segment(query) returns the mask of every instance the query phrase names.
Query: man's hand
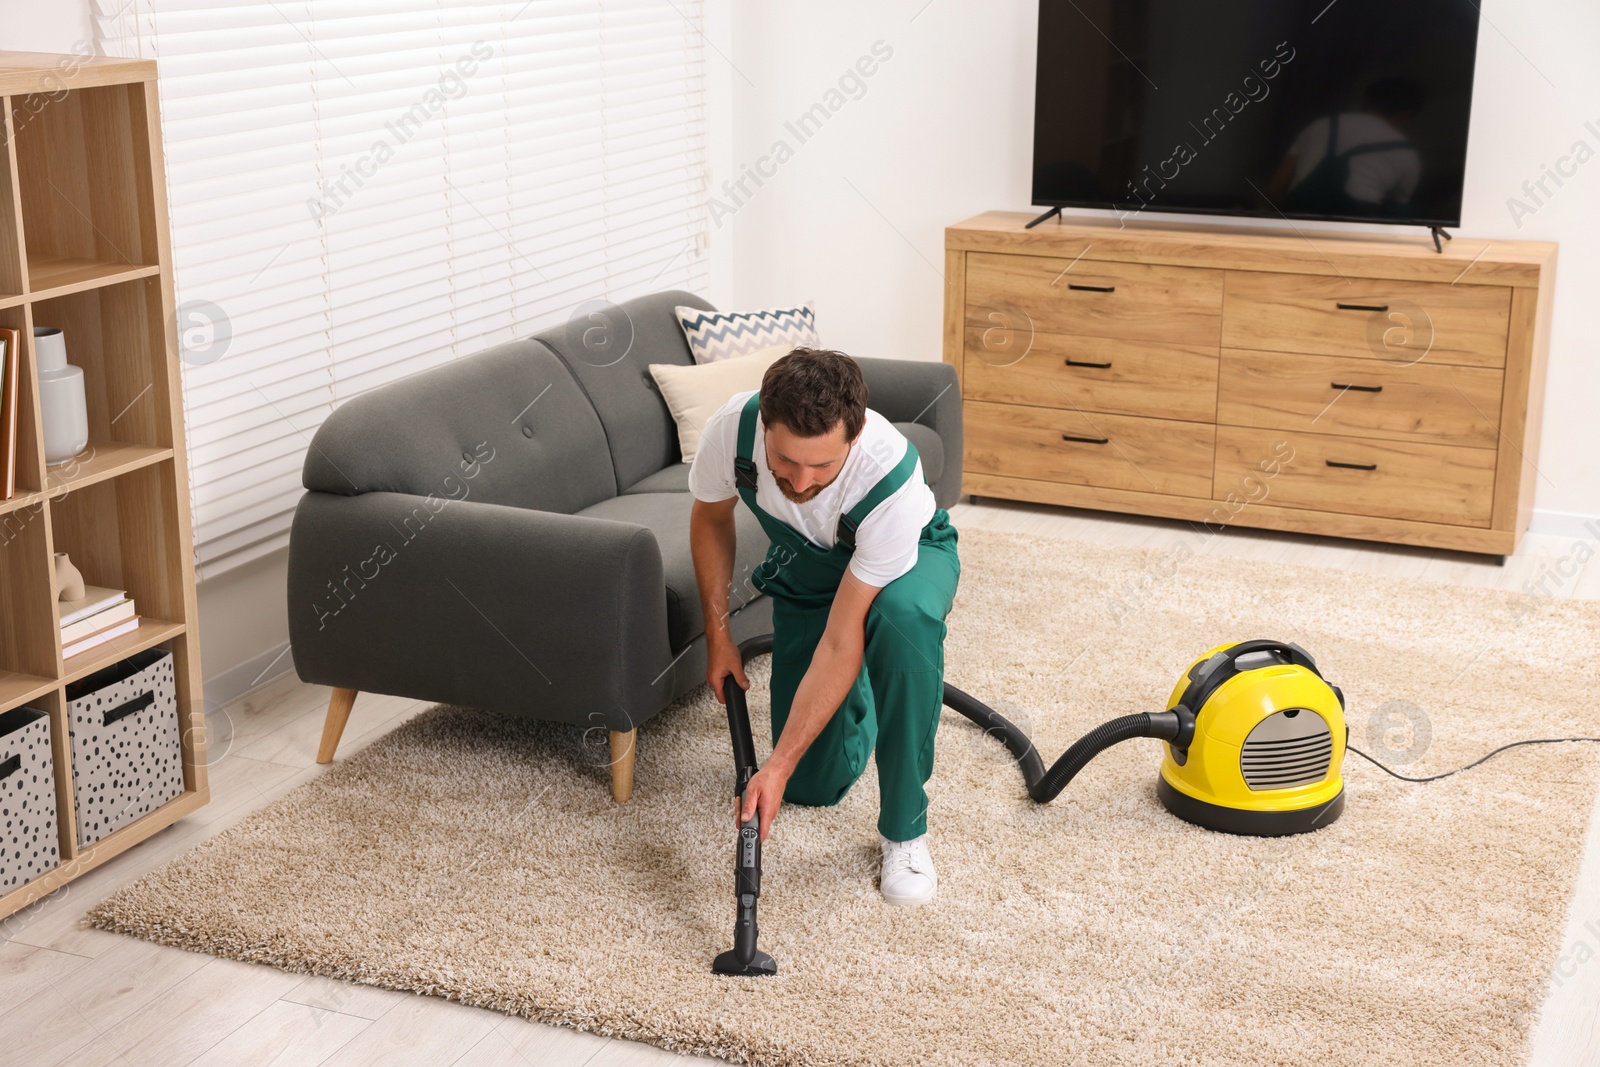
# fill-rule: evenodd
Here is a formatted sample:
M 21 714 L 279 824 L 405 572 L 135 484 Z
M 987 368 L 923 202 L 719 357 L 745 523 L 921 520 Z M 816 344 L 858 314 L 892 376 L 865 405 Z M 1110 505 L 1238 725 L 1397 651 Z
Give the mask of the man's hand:
M 782 798 L 790 773 L 784 768 L 769 761 L 767 765 L 761 768 L 746 786 L 743 797 L 743 805 L 737 813 L 736 823 L 740 824 L 759 814 L 759 838 L 764 842 L 782 802 Z
M 726 705 L 726 695 L 723 688 L 724 680 L 731 676 L 740 688 L 748 691 L 749 683 L 742 666 L 742 658 L 737 646 L 725 639 L 708 643 L 708 657 L 707 680 L 720 702 Z

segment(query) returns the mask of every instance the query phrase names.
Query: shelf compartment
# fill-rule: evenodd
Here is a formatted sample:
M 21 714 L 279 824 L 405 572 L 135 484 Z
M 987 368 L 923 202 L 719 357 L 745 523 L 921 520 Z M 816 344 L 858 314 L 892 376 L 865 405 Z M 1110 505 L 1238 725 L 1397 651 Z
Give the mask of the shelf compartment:
M 57 257 L 45 255 L 29 255 L 28 268 L 32 290 L 29 298 L 36 300 L 49 299 L 72 293 L 158 275 L 160 268 L 154 265 L 132 266 L 121 262 Z
M 14 148 L 12 104 L 10 97 L 0 98 L 0 107 L 4 108 L 0 120 L 5 139 L 5 151 L 0 157 L 0 300 L 14 299 L 24 291 L 21 217 L 16 158 Z
M 63 682 L 72 682 L 135 653 L 169 640 L 186 632 L 183 624 L 173 621 L 143 616 L 137 629 L 64 660 Z
M 90 439 L 167 448 L 172 444 L 174 413 L 173 385 L 164 339 L 165 326 L 161 313 L 161 278 L 151 276 L 32 302 L 33 328 L 56 327 L 63 331 L 69 362 L 84 371 Z
M 144 82 L 71 89 L 55 97 L 19 97 L 12 109 L 14 147 L 21 207 L 26 292 L 42 287 L 32 276 L 32 261 L 80 260 L 152 266 L 160 263 L 154 199 L 165 191 L 155 189 L 152 181 L 151 125 Z
M 43 442 L 38 417 L 38 392 L 33 350 L 30 311 L 24 306 L 0 308 L 0 326 L 16 329 L 20 337 L 19 380 L 17 394 L 19 411 L 17 429 L 17 463 L 15 483 L 15 497 L 37 491 L 43 486 Z M 0 506 L 9 511 L 10 500 Z
M 44 495 L 55 496 L 171 458 L 174 452 L 171 448 L 134 445 L 91 437 L 87 447 L 73 461 L 46 471 L 47 486 Z
M 58 868 L 63 857 L 65 840 L 58 817 L 59 799 L 51 718 L 48 712 L 38 707 L 19 707 L 0 714 L 0 753 L 11 772 L 0 783 L 7 817 L 0 846 L 0 891 L 12 892 Z
M 54 679 L 60 675 L 57 648 L 58 627 L 50 543 L 50 514 L 47 506 L 10 512 L 0 518 L 0 670 L 32 679 Z M 16 684 L 28 689 L 35 683 L 25 680 Z
M 54 551 L 67 551 L 87 584 L 125 590 L 135 602 L 138 614 L 148 619 L 190 622 L 178 521 L 181 513 L 175 485 L 174 462 L 172 457 L 88 484 L 74 486 L 70 491 L 48 500 Z
M 190 681 L 194 675 L 191 652 L 193 639 L 184 625 L 178 622 L 144 616 L 137 630 L 67 660 L 61 684 L 74 682 L 133 654 L 159 645 L 172 653 L 176 679 L 185 793 L 208 793 L 208 779 L 204 762 L 204 747 L 206 736 L 204 696 Z M 63 699 L 62 709 L 65 716 L 66 706 Z

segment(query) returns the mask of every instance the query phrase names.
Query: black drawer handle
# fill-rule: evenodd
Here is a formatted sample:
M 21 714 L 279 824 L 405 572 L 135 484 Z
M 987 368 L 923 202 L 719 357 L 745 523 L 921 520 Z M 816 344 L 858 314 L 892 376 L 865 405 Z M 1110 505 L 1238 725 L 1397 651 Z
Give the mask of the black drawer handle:
M 1331 381 L 1330 386 L 1335 389 L 1360 391 L 1364 392 L 1375 393 L 1381 392 L 1383 388 L 1381 385 L 1375 386 L 1369 386 L 1332 382 Z
M 0 781 L 3 781 L 12 774 L 20 769 L 21 763 L 21 754 L 19 753 L 13 755 L 0 764 Z
M 1075 360 L 1067 356 L 1064 363 L 1068 366 L 1107 369 L 1112 365 L 1110 361 L 1102 362 L 1098 362 Z
M 1069 283 L 1068 290 L 1105 293 L 1109 293 L 1114 292 L 1115 286 L 1097 286 Z
M 155 693 L 151 691 L 142 694 L 104 712 L 102 726 L 108 726 L 124 718 L 138 713 L 154 703 Z
M 1375 470 L 1377 466 L 1376 463 L 1368 464 L 1360 464 L 1348 463 L 1330 460 L 1325 460 L 1326 465 L 1330 467 L 1351 469 L 1369 471 Z
M 1344 310 L 1353 310 L 1371 312 L 1385 312 L 1389 310 L 1388 305 L 1366 305 L 1356 304 L 1336 303 L 1336 308 Z
M 1109 439 L 1105 437 L 1097 437 L 1082 436 L 1062 433 L 1062 440 L 1068 441 L 1080 442 L 1101 445 L 1108 443 Z

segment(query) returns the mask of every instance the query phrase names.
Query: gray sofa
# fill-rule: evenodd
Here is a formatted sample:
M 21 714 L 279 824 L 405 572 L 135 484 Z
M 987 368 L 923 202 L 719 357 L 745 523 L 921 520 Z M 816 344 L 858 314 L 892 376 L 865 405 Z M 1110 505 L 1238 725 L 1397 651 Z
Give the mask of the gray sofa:
M 609 731 L 613 793 L 620 802 L 632 793 L 634 729 L 704 680 L 704 625 L 688 540 L 691 501 L 674 423 L 646 364 L 693 362 L 672 307 L 712 307 L 688 291 L 667 291 L 639 298 L 557 328 L 407 377 L 347 401 L 325 420 L 310 443 L 288 551 L 288 609 L 293 661 L 302 681 L 333 687 L 318 761 L 330 761 L 357 694 L 365 690 L 595 727 Z M 960 493 L 962 442 L 960 394 L 953 368 L 942 363 L 861 358 L 873 407 L 913 439 L 940 506 L 949 507 Z M 771 632 L 771 604 L 743 580 L 762 560 L 769 542 L 753 516 L 740 507 L 731 626 L 736 641 Z

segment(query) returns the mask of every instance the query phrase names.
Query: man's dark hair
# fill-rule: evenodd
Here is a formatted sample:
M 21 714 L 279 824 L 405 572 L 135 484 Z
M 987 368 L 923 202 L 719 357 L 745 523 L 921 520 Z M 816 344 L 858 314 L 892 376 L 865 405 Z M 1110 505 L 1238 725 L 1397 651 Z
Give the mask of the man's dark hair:
M 846 440 L 855 440 L 864 425 L 868 391 L 860 366 L 852 357 L 840 351 L 798 347 L 768 366 L 761 381 L 759 406 L 762 419 L 766 426 L 781 423 L 800 438 L 824 436 L 843 420 Z

